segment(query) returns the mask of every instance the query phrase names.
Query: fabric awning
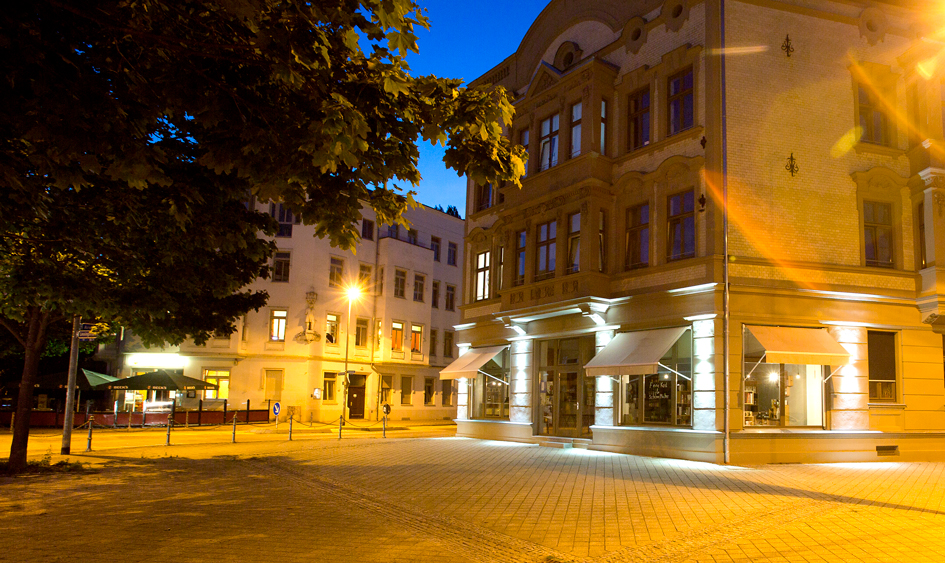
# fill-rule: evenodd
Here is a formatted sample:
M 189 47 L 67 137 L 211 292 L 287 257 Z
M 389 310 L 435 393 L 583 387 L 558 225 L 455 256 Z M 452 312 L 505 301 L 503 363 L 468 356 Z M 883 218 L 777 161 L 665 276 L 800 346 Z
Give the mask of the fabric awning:
M 824 329 L 782 327 L 748 326 L 747 328 L 765 350 L 765 363 L 776 364 L 821 365 L 844 365 L 848 363 L 851 355 Z
M 464 378 L 474 378 L 482 367 L 500 352 L 507 347 L 506 345 L 489 347 L 475 348 L 470 349 L 444 369 L 440 371 L 440 380 L 450 380 Z
M 621 333 L 616 335 L 585 367 L 586 376 L 595 376 L 645 375 L 658 373 L 658 362 L 686 331 L 688 327 L 673 328 Z

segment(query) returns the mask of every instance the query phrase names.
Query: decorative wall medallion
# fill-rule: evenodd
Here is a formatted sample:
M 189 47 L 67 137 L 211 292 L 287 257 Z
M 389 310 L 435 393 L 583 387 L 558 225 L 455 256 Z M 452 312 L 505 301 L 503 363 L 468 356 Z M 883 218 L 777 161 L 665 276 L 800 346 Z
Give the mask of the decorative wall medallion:
M 793 177 L 797 175 L 799 171 L 798 164 L 792 152 L 787 161 L 787 165 L 786 163 L 785 168 L 791 175 Z
M 782 44 L 781 49 L 785 53 L 788 58 L 795 50 L 791 42 L 789 35 L 786 35 L 785 42 Z
M 524 302 L 524 294 L 521 290 L 517 292 L 510 293 L 510 304 L 516 304 Z
M 532 300 L 539 299 L 541 296 L 541 290 L 538 288 L 532 288 L 530 291 L 530 297 Z
M 660 16 L 663 18 L 667 29 L 674 32 L 679 31 L 689 16 L 689 5 L 687 0 L 666 0 L 662 8 Z
M 875 45 L 884 39 L 888 27 L 888 23 L 885 14 L 879 8 L 873 7 L 869 7 L 864 9 L 859 18 L 859 28 L 861 36 L 865 37 L 870 45 Z
M 622 36 L 626 43 L 626 50 L 636 55 L 646 42 L 647 35 L 646 22 L 642 17 L 638 16 L 630 19 L 624 28 Z
M 542 296 L 545 297 L 553 297 L 555 293 L 554 290 L 554 286 L 550 284 L 545 286 L 542 289 Z

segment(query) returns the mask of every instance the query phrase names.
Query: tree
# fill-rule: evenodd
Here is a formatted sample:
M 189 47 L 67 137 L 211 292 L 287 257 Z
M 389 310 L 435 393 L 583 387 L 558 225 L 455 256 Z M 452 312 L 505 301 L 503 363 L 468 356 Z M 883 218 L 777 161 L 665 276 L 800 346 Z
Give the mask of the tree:
M 331 243 L 347 248 L 357 242 L 361 203 L 366 200 L 383 223 L 395 223 L 412 199 L 397 183 L 419 183 L 417 143 L 423 140 L 446 145 L 445 164 L 481 183 L 505 181 L 517 186 L 524 169 L 525 152 L 501 136 L 514 111 L 507 93 L 501 88 L 462 88 L 459 80 L 411 76 L 404 57 L 416 48 L 415 26 L 428 24 L 414 0 L 216 0 L 108 0 L 92 3 L 65 0 L 19 2 L 0 13 L 0 66 L 3 70 L 0 155 L 0 320 L 25 348 L 19 412 L 9 465 L 14 470 L 25 465 L 28 413 L 37 358 L 45 343 L 47 326 L 58 317 L 93 314 L 130 327 L 148 343 L 178 342 L 189 336 L 200 342 L 216 331 L 231 332 L 233 318 L 264 303 L 266 295 L 240 289 L 262 274 L 273 246 L 256 235 L 272 232 L 272 220 L 241 205 L 248 196 L 283 202 Z
M 460 214 L 456 206 L 451 205 L 447 207 L 446 213 L 451 216 L 458 218 L 461 218 Z

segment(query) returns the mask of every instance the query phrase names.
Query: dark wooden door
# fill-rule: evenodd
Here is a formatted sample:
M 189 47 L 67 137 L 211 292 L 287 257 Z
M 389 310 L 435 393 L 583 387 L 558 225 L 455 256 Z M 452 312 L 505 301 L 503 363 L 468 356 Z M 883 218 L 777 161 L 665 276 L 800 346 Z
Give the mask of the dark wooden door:
M 349 419 L 364 419 L 365 399 L 365 386 L 359 387 L 349 387 L 348 394 L 348 401 Z

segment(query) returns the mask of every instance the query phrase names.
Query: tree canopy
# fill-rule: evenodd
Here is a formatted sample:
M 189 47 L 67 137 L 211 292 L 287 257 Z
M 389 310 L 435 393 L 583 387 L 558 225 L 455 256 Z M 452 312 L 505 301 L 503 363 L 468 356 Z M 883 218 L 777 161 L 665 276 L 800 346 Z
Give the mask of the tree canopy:
M 178 342 L 188 336 L 200 342 L 215 332 L 231 332 L 233 318 L 265 303 L 266 295 L 243 288 L 265 272 L 274 245 L 257 235 L 273 233 L 273 220 L 243 204 L 249 197 L 282 202 L 334 244 L 347 248 L 356 243 L 362 202 L 367 201 L 382 222 L 395 223 L 412 198 L 399 187 L 419 182 L 417 142 L 444 143 L 446 165 L 480 183 L 505 181 L 517 186 L 524 169 L 524 151 L 501 136 L 514 111 L 502 88 L 462 88 L 460 80 L 411 76 L 404 57 L 416 48 L 415 28 L 428 23 L 414 0 L 173 0 L 41 0 L 12 4 L 0 14 L 0 98 L 0 320 L 26 349 L 19 407 L 29 409 L 36 358 L 43 349 L 48 325 L 58 316 L 93 315 L 127 326 L 149 343 Z M 26 434 L 21 434 L 23 416 L 19 410 L 10 467 L 25 463 Z

